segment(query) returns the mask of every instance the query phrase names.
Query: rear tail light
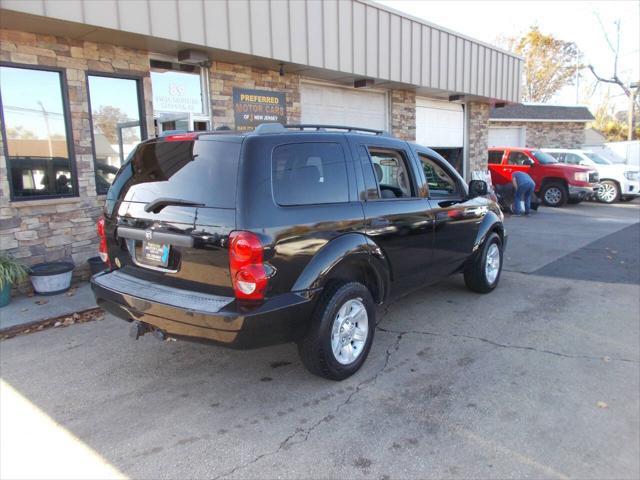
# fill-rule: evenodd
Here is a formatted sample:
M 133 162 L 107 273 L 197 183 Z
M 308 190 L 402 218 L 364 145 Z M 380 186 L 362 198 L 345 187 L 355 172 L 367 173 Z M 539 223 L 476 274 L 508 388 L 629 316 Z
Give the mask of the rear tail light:
M 105 221 L 104 217 L 100 217 L 97 222 L 96 227 L 97 233 L 99 237 L 99 255 L 101 259 L 105 264 L 109 265 L 109 261 L 107 245 L 106 238 L 105 225 Z
M 165 137 L 164 136 L 164 140 L 169 142 L 182 141 L 189 141 L 196 140 L 198 137 L 198 133 L 194 132 L 185 132 L 187 133 L 182 133 L 169 135 Z
M 229 248 L 230 270 L 233 286 L 236 298 L 250 300 L 263 300 L 266 289 L 268 280 L 263 262 L 263 257 L 264 249 L 257 235 L 250 232 L 242 231 L 233 231 L 229 237 Z

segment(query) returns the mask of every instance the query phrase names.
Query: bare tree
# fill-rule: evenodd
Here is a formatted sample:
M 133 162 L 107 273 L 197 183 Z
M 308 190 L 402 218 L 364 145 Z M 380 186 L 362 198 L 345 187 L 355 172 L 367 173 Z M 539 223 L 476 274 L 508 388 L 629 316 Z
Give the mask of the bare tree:
M 607 44 L 614 55 L 613 72 L 611 76 L 607 78 L 603 77 L 597 73 L 593 65 L 588 65 L 589 69 L 595 77 L 597 82 L 601 82 L 618 85 L 622 90 L 629 100 L 628 115 L 628 140 L 633 140 L 634 132 L 634 110 L 636 106 L 640 107 L 640 98 L 638 94 L 640 82 L 631 83 L 627 86 L 619 77 L 618 72 L 618 65 L 620 45 L 620 18 L 615 22 L 616 30 L 616 38 L 615 45 L 611 40 L 598 14 L 594 12 L 599 23 Z

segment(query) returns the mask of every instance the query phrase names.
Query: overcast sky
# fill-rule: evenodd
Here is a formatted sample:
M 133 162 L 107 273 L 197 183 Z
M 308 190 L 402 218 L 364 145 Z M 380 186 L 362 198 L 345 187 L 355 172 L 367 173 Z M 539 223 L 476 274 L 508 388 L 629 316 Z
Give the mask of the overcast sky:
M 621 19 L 619 77 L 627 82 L 640 80 L 640 2 L 636 0 L 604 1 L 507 1 L 485 0 L 480 1 L 460 0 L 451 1 L 433 0 L 377 0 L 382 4 L 485 42 L 494 43 L 498 37 L 519 36 L 536 23 L 544 33 L 549 33 L 558 38 L 576 43 L 585 56 L 585 63 L 592 63 L 601 77 L 611 76 L 613 65 L 613 55 L 604 38 L 597 16 L 599 16 L 611 39 L 615 41 L 614 21 Z M 599 87 L 592 98 L 590 94 L 594 90 L 585 86 L 594 84 L 591 73 L 585 70 L 578 102 L 595 107 L 601 95 L 605 95 L 606 87 Z M 553 99 L 553 103 L 565 105 L 576 104 L 576 87 L 567 87 Z M 617 106 L 627 108 L 623 97 L 617 97 Z M 618 95 L 623 92 L 615 85 L 611 90 L 611 95 Z

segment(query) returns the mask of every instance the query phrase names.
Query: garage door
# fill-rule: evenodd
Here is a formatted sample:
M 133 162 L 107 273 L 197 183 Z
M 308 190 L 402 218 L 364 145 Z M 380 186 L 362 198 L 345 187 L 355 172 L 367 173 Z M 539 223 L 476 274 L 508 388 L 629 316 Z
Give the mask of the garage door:
M 387 121 L 387 106 L 386 95 L 381 92 L 364 91 L 345 88 L 311 84 L 301 84 L 301 123 L 308 124 L 324 124 L 346 126 L 353 126 L 383 130 L 388 130 Z
M 462 148 L 464 143 L 464 115 L 462 105 L 443 101 L 416 98 L 416 139 L 419 144 L 433 148 L 437 147 L 456 148 Z
M 523 127 L 489 127 L 488 138 L 489 147 L 500 146 L 525 147 L 525 131 Z

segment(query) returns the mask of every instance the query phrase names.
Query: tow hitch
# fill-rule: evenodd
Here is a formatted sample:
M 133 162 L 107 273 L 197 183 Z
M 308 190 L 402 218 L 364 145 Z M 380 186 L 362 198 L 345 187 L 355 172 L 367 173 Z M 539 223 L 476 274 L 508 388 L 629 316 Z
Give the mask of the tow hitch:
M 130 328 L 130 336 L 135 340 L 147 333 L 151 333 L 158 339 L 162 341 L 167 340 L 167 336 L 163 331 L 153 327 L 143 322 L 137 321 L 133 321 Z

